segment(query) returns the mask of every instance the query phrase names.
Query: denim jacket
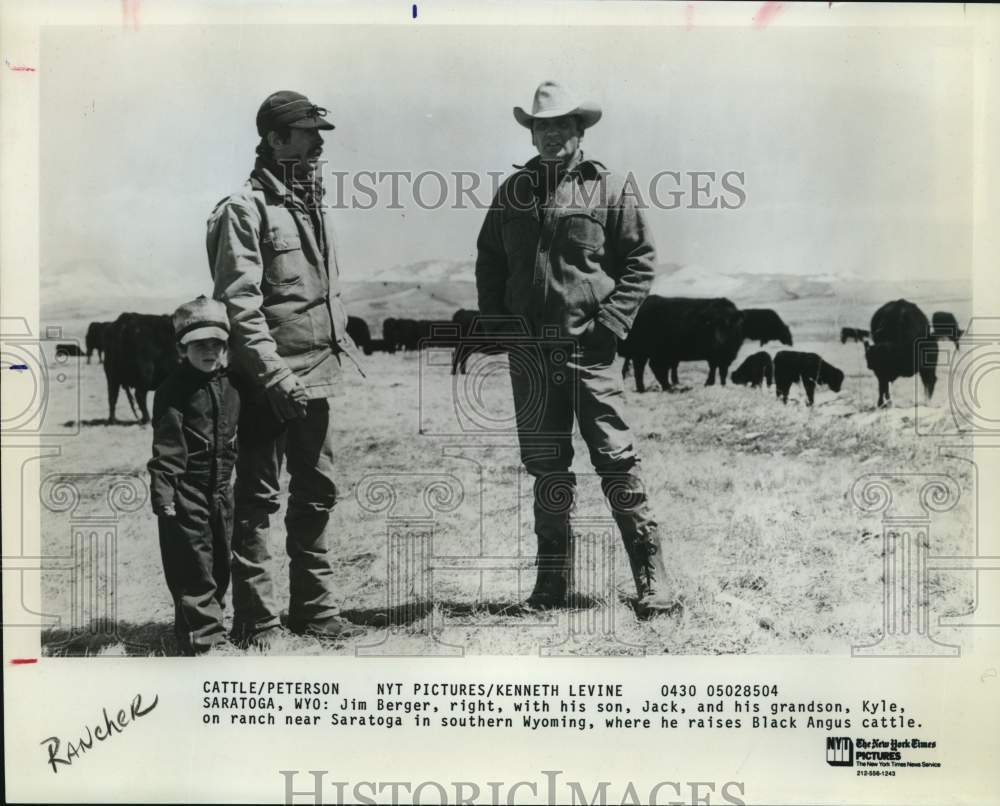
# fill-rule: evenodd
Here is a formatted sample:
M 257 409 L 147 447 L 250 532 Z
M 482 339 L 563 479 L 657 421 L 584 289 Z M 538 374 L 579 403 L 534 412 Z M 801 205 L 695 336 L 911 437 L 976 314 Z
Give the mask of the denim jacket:
M 544 205 L 538 203 L 535 191 L 542 168 L 537 156 L 505 181 L 500 188 L 482 226 L 477 245 L 476 276 L 480 311 L 484 314 L 523 316 L 532 335 L 541 335 L 545 326 L 557 326 L 559 336 L 575 338 L 591 333 L 596 321 L 624 340 L 654 277 L 655 251 L 651 235 L 634 193 L 627 193 L 623 180 L 607 171 L 603 164 L 578 152 Z
M 341 356 L 346 355 L 360 371 L 354 343 L 347 334 L 347 313 L 342 303 L 333 234 L 329 218 L 319 209 L 320 239 L 304 202 L 289 190 L 259 160 L 242 190 L 220 201 L 207 222 L 207 251 L 214 284 L 214 297 L 226 303 L 231 325 L 231 366 L 257 384 L 269 388 L 294 372 L 312 398 L 328 397 L 340 393 Z

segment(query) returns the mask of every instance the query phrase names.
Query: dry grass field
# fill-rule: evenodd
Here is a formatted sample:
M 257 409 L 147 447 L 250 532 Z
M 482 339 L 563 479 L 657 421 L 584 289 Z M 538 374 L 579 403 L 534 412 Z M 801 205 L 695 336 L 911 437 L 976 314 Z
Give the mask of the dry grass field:
M 282 654 L 367 653 L 404 654 L 616 654 L 847 653 L 852 645 L 872 643 L 881 633 L 883 546 L 879 516 L 861 513 L 851 501 L 851 487 L 862 474 L 934 472 L 951 475 L 964 493 L 957 507 L 933 519 L 931 555 L 971 554 L 974 539 L 974 480 L 969 462 L 939 455 L 940 434 L 950 429 L 947 367 L 940 367 L 938 391 L 929 405 L 915 406 L 913 379 L 896 382 L 894 409 L 875 412 L 876 379 L 865 367 L 861 345 L 839 343 L 841 325 L 866 327 L 877 302 L 819 296 L 771 303 L 793 330 L 796 349 L 816 351 L 848 376 L 839 395 L 821 388 L 811 410 L 798 386 L 785 407 L 769 391 L 704 385 L 705 364 L 681 364 L 682 392 L 636 394 L 631 376 L 625 384 L 630 423 L 639 442 L 650 500 L 667 536 L 668 560 L 686 607 L 681 615 L 638 622 L 630 609 L 631 581 L 621 544 L 612 541 L 613 554 L 582 538 L 577 564 L 581 606 L 561 613 L 528 613 L 518 608 L 533 583 L 530 481 L 519 468 L 515 436 L 503 430 L 512 407 L 503 356 L 483 356 L 470 363 L 470 376 L 450 377 L 447 351 L 368 356 L 367 374 L 336 400 L 341 500 L 331 520 L 338 591 L 345 615 L 369 627 L 365 635 L 334 646 L 294 636 L 275 650 Z M 74 634 L 69 625 L 71 588 L 64 572 L 43 574 L 43 609 L 63 619 L 42 636 L 48 654 L 175 654 L 171 603 L 161 572 L 155 520 L 147 505 L 118 519 L 115 594 L 116 630 L 108 635 Z M 102 510 L 113 474 L 145 474 L 152 429 L 133 423 L 124 397 L 119 402 L 120 425 L 108 426 L 103 368 L 95 361 L 50 399 L 49 421 L 67 425 L 59 456 L 43 459 L 42 474 L 80 474 L 78 514 Z M 350 311 L 378 327 L 385 316 L 448 316 L 457 306 L 474 306 L 474 287 L 453 282 L 438 289 L 357 284 L 346 293 Z M 928 595 L 933 617 L 968 612 L 973 606 L 972 573 L 930 573 Z M 578 437 L 575 469 L 580 480 L 576 518 L 581 530 L 599 534 L 610 518 Z M 111 319 L 119 311 L 52 306 L 43 310 L 43 324 L 60 324 L 64 335 L 81 339 L 90 319 Z M 72 526 L 69 513 L 43 510 L 43 552 L 66 555 Z M 925 310 L 950 309 L 964 324 L 970 308 L 967 294 L 924 296 L 902 289 L 882 300 L 906 295 Z M 281 511 L 271 526 L 279 595 L 288 595 Z M 380 499 L 376 476 L 393 487 L 395 500 Z M 130 309 L 166 313 L 178 300 Z M 760 347 L 746 343 L 737 362 Z M 610 585 L 600 570 L 610 558 Z

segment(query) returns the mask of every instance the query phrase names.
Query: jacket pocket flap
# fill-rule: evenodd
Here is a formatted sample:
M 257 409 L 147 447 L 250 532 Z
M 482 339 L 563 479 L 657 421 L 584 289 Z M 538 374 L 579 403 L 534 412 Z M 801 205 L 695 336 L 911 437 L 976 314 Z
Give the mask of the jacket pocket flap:
M 295 235 L 288 235 L 278 232 L 272 232 L 268 238 L 263 239 L 263 243 L 267 245 L 276 252 L 280 252 L 291 251 L 301 249 L 301 240 L 299 236 Z
M 564 216 L 563 235 L 568 241 L 589 249 L 596 249 L 602 247 L 605 241 L 604 229 L 602 223 L 592 216 L 585 214 L 572 214 Z

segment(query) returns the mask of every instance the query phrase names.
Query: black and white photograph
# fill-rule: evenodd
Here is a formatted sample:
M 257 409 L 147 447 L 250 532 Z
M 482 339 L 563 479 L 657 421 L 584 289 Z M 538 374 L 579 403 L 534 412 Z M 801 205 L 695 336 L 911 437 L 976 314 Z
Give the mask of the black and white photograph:
M 119 697 L 29 734 L 14 754 L 41 784 L 12 790 L 19 798 L 263 802 L 986 803 L 996 774 L 962 765 L 998 749 L 980 730 L 997 714 L 1000 547 L 993 523 L 1000 317 L 992 266 L 997 89 L 995 8 L 823 3 L 553 3 L 447 9 L 431 4 L 171 8 L 127 0 L 57 13 L 4 3 L 4 132 L 19 158 L 4 154 L 3 369 L 5 680 L 73 669 Z M 237 780 L 154 784 L 70 783 L 121 751 L 141 766 L 141 741 L 114 752 L 170 710 L 169 742 L 217 743 L 236 730 L 259 758 L 275 740 L 439 747 L 479 760 L 495 742 L 568 744 L 527 764 L 528 789 L 503 776 L 492 794 L 470 766 L 403 764 L 406 791 L 388 793 L 342 764 L 325 786 L 302 760 L 224 764 Z M 837 774 L 843 794 L 802 768 L 784 778 L 751 754 L 761 740 L 776 754 L 805 742 L 821 779 Z M 639 754 L 603 769 L 581 763 L 610 742 Z M 700 760 L 647 783 L 656 751 Z M 921 679 L 960 691 L 962 717 L 921 687 Z M 974 712 L 961 745 L 941 741 Z M 722 740 L 724 764 L 699 754 Z

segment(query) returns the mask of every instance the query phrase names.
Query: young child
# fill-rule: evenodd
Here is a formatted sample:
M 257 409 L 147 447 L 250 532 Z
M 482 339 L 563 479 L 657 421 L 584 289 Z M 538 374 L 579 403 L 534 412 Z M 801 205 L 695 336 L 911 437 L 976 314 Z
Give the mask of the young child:
M 233 496 L 230 482 L 236 456 L 236 431 L 239 414 L 239 396 L 225 369 L 229 323 L 224 304 L 202 296 L 179 307 L 173 315 L 173 325 L 183 361 L 155 392 L 153 418 L 153 456 L 148 465 L 151 478 L 151 503 L 158 520 L 160 547 L 167 584 L 175 604 L 175 631 L 180 648 L 187 654 L 201 654 L 226 638 L 223 622 L 223 598 L 230 581 L 230 547 L 233 519 Z

